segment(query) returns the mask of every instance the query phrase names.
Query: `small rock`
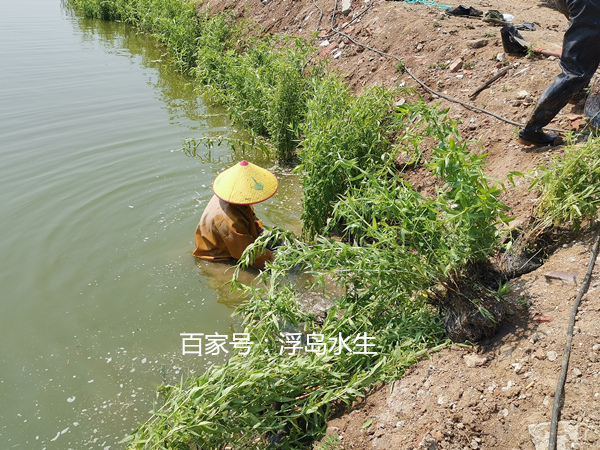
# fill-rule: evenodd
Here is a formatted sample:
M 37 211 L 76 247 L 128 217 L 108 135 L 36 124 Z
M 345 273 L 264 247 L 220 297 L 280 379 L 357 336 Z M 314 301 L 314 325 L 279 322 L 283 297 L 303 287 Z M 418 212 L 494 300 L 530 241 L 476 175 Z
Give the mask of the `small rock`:
M 511 380 L 509 380 L 506 386 L 502 388 L 502 392 L 503 391 L 507 392 L 506 391 L 510 390 L 511 387 L 515 386 L 515 383 Z
M 352 8 L 352 1 L 350 0 L 342 0 L 341 11 L 343 15 L 345 15 L 349 14 Z
M 592 350 L 596 352 L 600 351 L 600 344 L 595 344 L 592 348 Z
M 514 363 L 510 365 L 512 366 L 515 373 L 520 374 L 523 370 L 522 364 L 520 363 Z
M 534 344 L 544 339 L 545 336 L 541 333 L 539 332 L 535 332 L 529 339 L 532 344 Z
M 432 437 L 438 442 L 440 442 L 444 440 L 444 434 L 439 431 L 433 431 L 435 432 L 431 433 Z
M 584 436 L 584 440 L 588 442 L 589 443 L 593 443 L 597 442 L 599 438 L 597 434 L 593 431 L 588 429 L 587 431 L 586 429 Z
M 418 445 L 417 448 L 427 450 L 437 450 L 438 448 L 436 440 L 428 433 L 421 439 L 421 440 Z
M 326 47 L 330 45 L 330 42 L 327 40 L 325 40 L 321 42 L 319 46 L 322 47 Z
M 534 357 L 540 360 L 544 360 L 546 356 L 545 355 L 543 349 L 539 348 L 541 349 L 536 350 L 534 354 Z
M 568 281 L 572 281 L 572 282 L 576 283 L 576 280 L 577 274 L 575 273 L 560 271 L 554 271 L 544 274 L 544 275 L 547 281 L 551 279 L 556 279 Z
M 416 47 L 416 51 L 421 51 L 424 47 L 425 46 L 421 43 L 418 43 Z
M 467 366 L 471 368 L 478 367 L 486 363 L 487 362 L 487 358 L 481 355 L 473 354 L 475 353 L 471 353 L 466 355 L 462 358 L 464 359 Z
M 523 100 L 530 96 L 530 95 L 527 91 L 523 90 L 522 90 L 517 93 L 516 98 L 520 100 Z
M 573 368 L 572 371 L 573 375 L 576 377 L 581 377 L 582 375 L 582 374 L 581 370 L 577 368 Z
M 477 39 L 475 40 L 471 40 L 467 41 L 467 46 L 470 48 L 474 49 L 481 48 L 487 45 L 489 40 L 485 39 Z
M 321 50 L 320 54 L 320 57 L 325 57 L 329 54 L 334 51 L 337 46 L 336 42 L 331 44 Z
M 449 71 L 452 73 L 454 73 L 461 69 L 463 66 L 463 62 L 462 58 L 458 58 L 451 62 L 449 66 Z
M 498 53 L 496 56 L 496 61 L 501 62 L 505 61 L 506 60 L 506 56 L 505 53 Z
M 557 437 L 557 449 L 580 448 L 579 445 L 579 429 L 580 425 L 573 425 L 568 421 L 560 421 L 559 423 Z M 535 450 L 546 450 L 548 446 L 550 431 L 550 422 L 534 424 L 528 425 L 528 428 Z
M 546 356 L 548 360 L 549 361 L 554 362 L 552 361 L 556 361 L 557 357 L 558 357 L 557 352 L 553 351 L 549 351 Z

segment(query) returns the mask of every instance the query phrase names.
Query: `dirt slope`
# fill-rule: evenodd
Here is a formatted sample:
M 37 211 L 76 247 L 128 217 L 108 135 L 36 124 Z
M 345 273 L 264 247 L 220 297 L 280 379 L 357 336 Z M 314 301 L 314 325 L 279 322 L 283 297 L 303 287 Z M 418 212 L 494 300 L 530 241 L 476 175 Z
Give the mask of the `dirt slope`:
M 351 411 L 331 421 L 328 432 L 340 435 L 346 449 L 447 449 L 547 449 L 543 423 L 550 421 L 554 393 L 562 361 L 567 326 L 573 303 L 587 267 L 593 237 L 583 235 L 575 242 L 566 244 L 539 269 L 512 281 L 514 312 L 497 337 L 473 350 L 457 347 L 443 351 L 413 367 L 404 378 L 373 393 Z M 534 102 L 559 71 L 557 58 L 540 56 L 532 58 L 504 54 L 498 25 L 475 18 L 448 16 L 441 7 L 380 0 L 245 0 L 218 0 L 204 4 L 214 12 L 231 9 L 250 17 L 270 33 L 281 33 L 309 38 L 318 34 L 322 58 L 330 58 L 331 64 L 357 92 L 373 84 L 419 86 L 408 74 L 397 72 L 397 60 L 360 46 L 356 42 L 401 59 L 418 78 L 443 95 L 472 104 L 517 123 L 524 122 Z M 591 287 L 580 308 L 566 388 L 566 397 L 559 437 L 559 448 L 600 449 L 600 311 L 598 273 L 595 269 Z M 517 126 L 449 101 L 420 88 L 421 96 L 450 109 L 450 117 L 460 120 L 463 137 L 479 140 L 487 157 L 487 173 L 503 182 L 510 171 L 528 172 L 552 155 L 561 155 L 561 148 L 525 148 L 516 141 Z M 467 4 L 481 11 L 495 10 L 514 16 L 513 23 L 534 22 L 537 31 L 521 31 L 522 36 L 537 47 L 560 51 L 567 20 L 547 2 L 532 0 L 493 0 Z M 517 222 L 526 222 L 536 198 L 526 189 L 528 181 L 522 180 L 509 189 L 504 200 L 512 208 Z M 582 107 L 568 105 L 550 126 L 557 129 L 577 130 Z M 468 94 L 510 64 L 508 72 L 471 101 Z M 548 279 L 543 275 L 556 270 L 577 273 L 576 283 Z M 533 321 L 539 315 L 550 317 L 552 322 Z M 461 3 L 450 0 L 443 3 L 456 8 Z M 340 29 L 349 37 L 334 33 L 331 28 Z M 340 12 L 350 4 L 347 14 Z

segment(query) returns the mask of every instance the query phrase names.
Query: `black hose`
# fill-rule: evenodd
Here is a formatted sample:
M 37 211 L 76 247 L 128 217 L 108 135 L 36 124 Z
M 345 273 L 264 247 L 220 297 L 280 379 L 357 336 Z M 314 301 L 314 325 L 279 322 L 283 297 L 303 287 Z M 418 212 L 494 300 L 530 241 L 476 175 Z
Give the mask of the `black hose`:
M 561 410 L 561 401 L 564 393 L 564 389 L 568 368 L 576 315 L 582 298 L 588 290 L 590 284 L 592 271 L 593 271 L 600 244 L 600 231 L 599 231 L 594 244 L 591 257 L 586 275 L 574 304 L 570 319 L 561 371 L 555 393 L 550 431 L 549 445 L 547 450 L 556 450 L 557 442 L 557 433 L 560 410 Z

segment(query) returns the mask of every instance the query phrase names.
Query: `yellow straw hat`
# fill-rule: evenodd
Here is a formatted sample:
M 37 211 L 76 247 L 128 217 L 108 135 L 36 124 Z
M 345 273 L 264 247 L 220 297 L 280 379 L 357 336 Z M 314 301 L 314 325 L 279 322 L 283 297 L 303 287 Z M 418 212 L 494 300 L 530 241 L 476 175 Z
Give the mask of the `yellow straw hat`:
M 213 183 L 213 191 L 219 198 L 229 203 L 243 205 L 259 203 L 273 196 L 277 190 L 278 186 L 278 181 L 274 174 L 265 169 L 244 160 L 232 167 L 224 171 L 216 177 Z

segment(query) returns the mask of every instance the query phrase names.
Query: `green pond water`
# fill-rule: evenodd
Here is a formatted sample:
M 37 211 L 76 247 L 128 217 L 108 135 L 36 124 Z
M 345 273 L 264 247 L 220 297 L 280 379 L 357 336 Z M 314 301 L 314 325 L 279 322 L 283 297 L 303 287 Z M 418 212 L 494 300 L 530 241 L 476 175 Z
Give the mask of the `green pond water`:
M 189 158 L 180 149 L 186 139 L 223 136 L 243 138 L 244 134 L 232 127 L 223 109 L 204 103 L 190 81 L 169 68 L 165 50 L 156 41 L 120 24 L 88 21 L 75 16 L 57 0 L 0 0 L 3 12 L 0 16 L 0 126 L 0 306 L 0 448 L 50 449 L 121 448 L 118 441 L 150 415 L 157 388 L 163 381 L 175 382 L 191 370 L 199 371 L 223 357 L 183 355 L 181 333 L 230 334 L 240 328 L 230 316 L 240 299 L 224 284 L 231 278 L 224 265 L 195 261 L 192 255 L 194 230 L 204 207 L 212 195 L 211 184 L 216 174 L 243 158 L 276 171 L 281 187 L 275 196 L 255 209 L 267 225 L 277 225 L 300 232 L 300 187 L 297 177 L 285 174 L 259 155 L 235 155 L 225 144 L 202 152 L 202 158 Z M 248 283 L 256 274 L 247 273 Z

